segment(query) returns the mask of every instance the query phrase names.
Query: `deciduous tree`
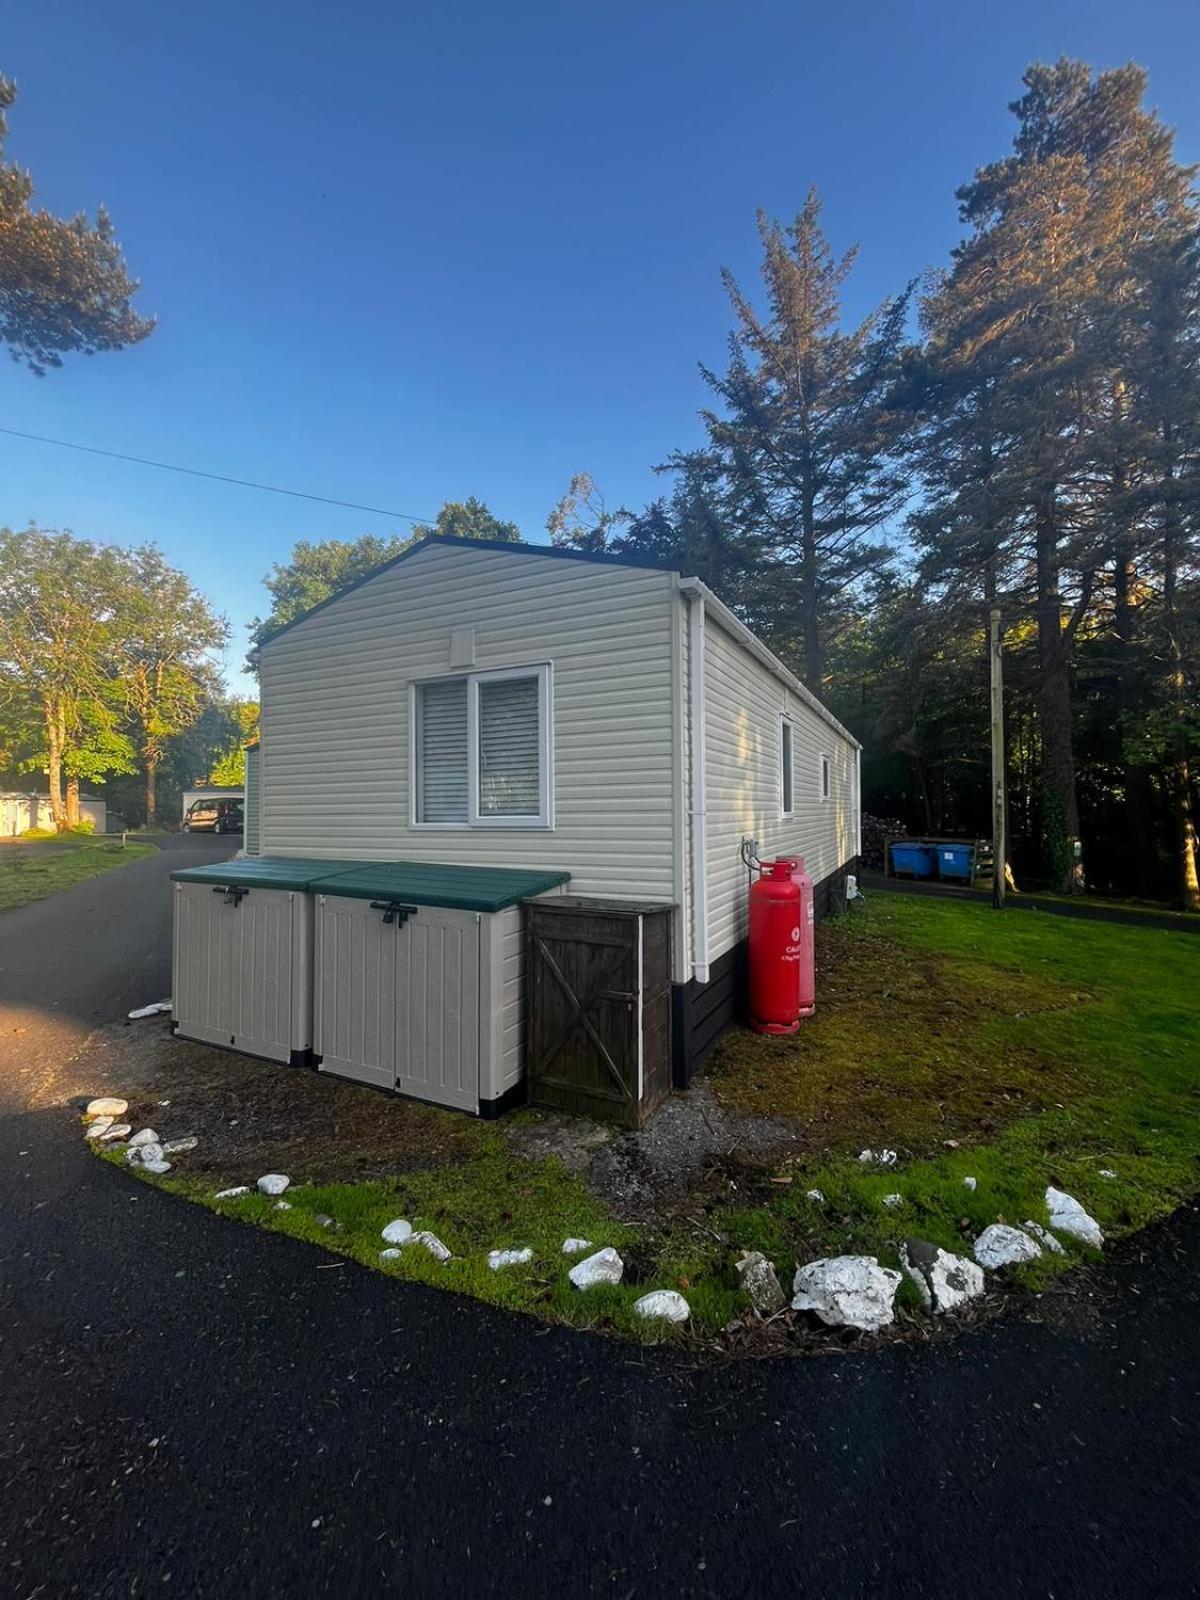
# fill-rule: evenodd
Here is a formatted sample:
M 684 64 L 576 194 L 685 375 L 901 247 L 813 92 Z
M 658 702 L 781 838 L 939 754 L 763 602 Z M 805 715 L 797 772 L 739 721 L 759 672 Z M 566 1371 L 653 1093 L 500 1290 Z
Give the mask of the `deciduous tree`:
M 122 591 L 115 619 L 116 671 L 133 724 L 133 733 L 145 780 L 146 822 L 152 827 L 156 820 L 156 776 L 169 740 L 191 725 L 217 690 L 220 672 L 213 655 L 227 642 L 228 626 L 184 574 L 169 565 L 155 545 L 120 553 Z

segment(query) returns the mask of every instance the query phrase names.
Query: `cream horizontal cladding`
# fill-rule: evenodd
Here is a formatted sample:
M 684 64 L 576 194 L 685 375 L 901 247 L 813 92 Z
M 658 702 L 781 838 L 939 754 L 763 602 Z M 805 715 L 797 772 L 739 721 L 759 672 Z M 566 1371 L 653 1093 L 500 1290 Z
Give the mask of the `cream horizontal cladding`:
M 855 746 L 725 630 L 710 611 L 706 629 L 706 690 L 707 866 L 710 960 L 716 960 L 747 935 L 748 875 L 739 853 L 743 837 L 757 838 L 761 857 L 803 855 L 808 873 L 816 883 L 850 861 L 857 851 Z M 794 808 L 792 816 L 781 816 L 780 767 L 780 718 L 786 716 L 793 726 Z M 820 758 L 824 754 L 830 759 L 830 799 L 820 799 Z
M 664 572 L 465 547 L 431 545 L 304 619 L 262 648 L 261 831 L 263 853 L 401 859 L 561 869 L 570 873 L 572 893 L 673 899 L 672 576 Z M 410 827 L 409 683 L 450 673 L 452 634 L 462 650 L 466 630 L 474 629 L 474 661 L 463 672 L 552 664 L 554 829 L 501 826 L 430 831 Z

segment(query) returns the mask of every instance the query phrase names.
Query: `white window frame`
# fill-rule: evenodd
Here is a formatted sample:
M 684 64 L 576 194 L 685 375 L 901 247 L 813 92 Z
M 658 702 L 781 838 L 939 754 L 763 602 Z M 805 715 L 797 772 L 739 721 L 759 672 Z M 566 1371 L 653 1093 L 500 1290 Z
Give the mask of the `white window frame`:
M 795 814 L 796 787 L 795 782 L 795 725 L 791 717 L 781 713 L 779 720 L 778 746 L 779 750 L 779 813 L 781 818 L 792 818 Z
M 823 751 L 819 756 L 818 763 L 818 784 L 817 788 L 818 800 L 822 803 L 830 803 L 832 798 L 832 760 L 830 754 Z
M 553 725 L 553 671 L 551 663 L 539 663 L 491 670 L 453 673 L 439 673 L 410 680 L 408 700 L 409 716 L 409 826 L 411 830 L 436 832 L 481 829 L 506 829 L 550 831 L 554 830 Z M 534 677 L 538 685 L 539 752 L 539 808 L 537 816 L 500 816 L 479 813 L 479 781 L 480 683 Z M 427 822 L 419 820 L 419 786 L 417 752 L 417 725 L 420 689 L 427 684 L 463 678 L 467 685 L 467 751 L 468 815 L 464 821 Z

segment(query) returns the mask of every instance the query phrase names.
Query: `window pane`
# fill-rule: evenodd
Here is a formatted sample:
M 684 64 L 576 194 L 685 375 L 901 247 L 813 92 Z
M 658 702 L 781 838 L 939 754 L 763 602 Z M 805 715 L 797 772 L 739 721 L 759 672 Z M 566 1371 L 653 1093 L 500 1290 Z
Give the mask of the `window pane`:
M 479 682 L 479 815 L 486 816 L 538 817 L 540 811 L 539 754 L 539 685 L 536 676 Z
M 793 773 L 792 726 L 785 721 L 781 726 L 782 733 L 781 748 L 782 778 L 782 810 L 785 814 L 793 812 Z
M 421 822 L 466 822 L 468 817 L 467 713 L 467 682 L 465 678 L 421 685 L 417 689 L 417 774 L 418 796 L 417 820 Z

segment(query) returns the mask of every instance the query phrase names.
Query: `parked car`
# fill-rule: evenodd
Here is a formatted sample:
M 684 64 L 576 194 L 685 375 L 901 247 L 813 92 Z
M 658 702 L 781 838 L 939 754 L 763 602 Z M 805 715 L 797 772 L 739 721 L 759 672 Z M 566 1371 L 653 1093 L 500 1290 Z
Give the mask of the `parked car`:
M 244 831 L 244 808 L 242 799 L 210 797 L 197 799 L 188 808 L 182 824 L 183 832 L 202 831 L 212 831 L 219 834 L 228 833 L 240 833 Z

